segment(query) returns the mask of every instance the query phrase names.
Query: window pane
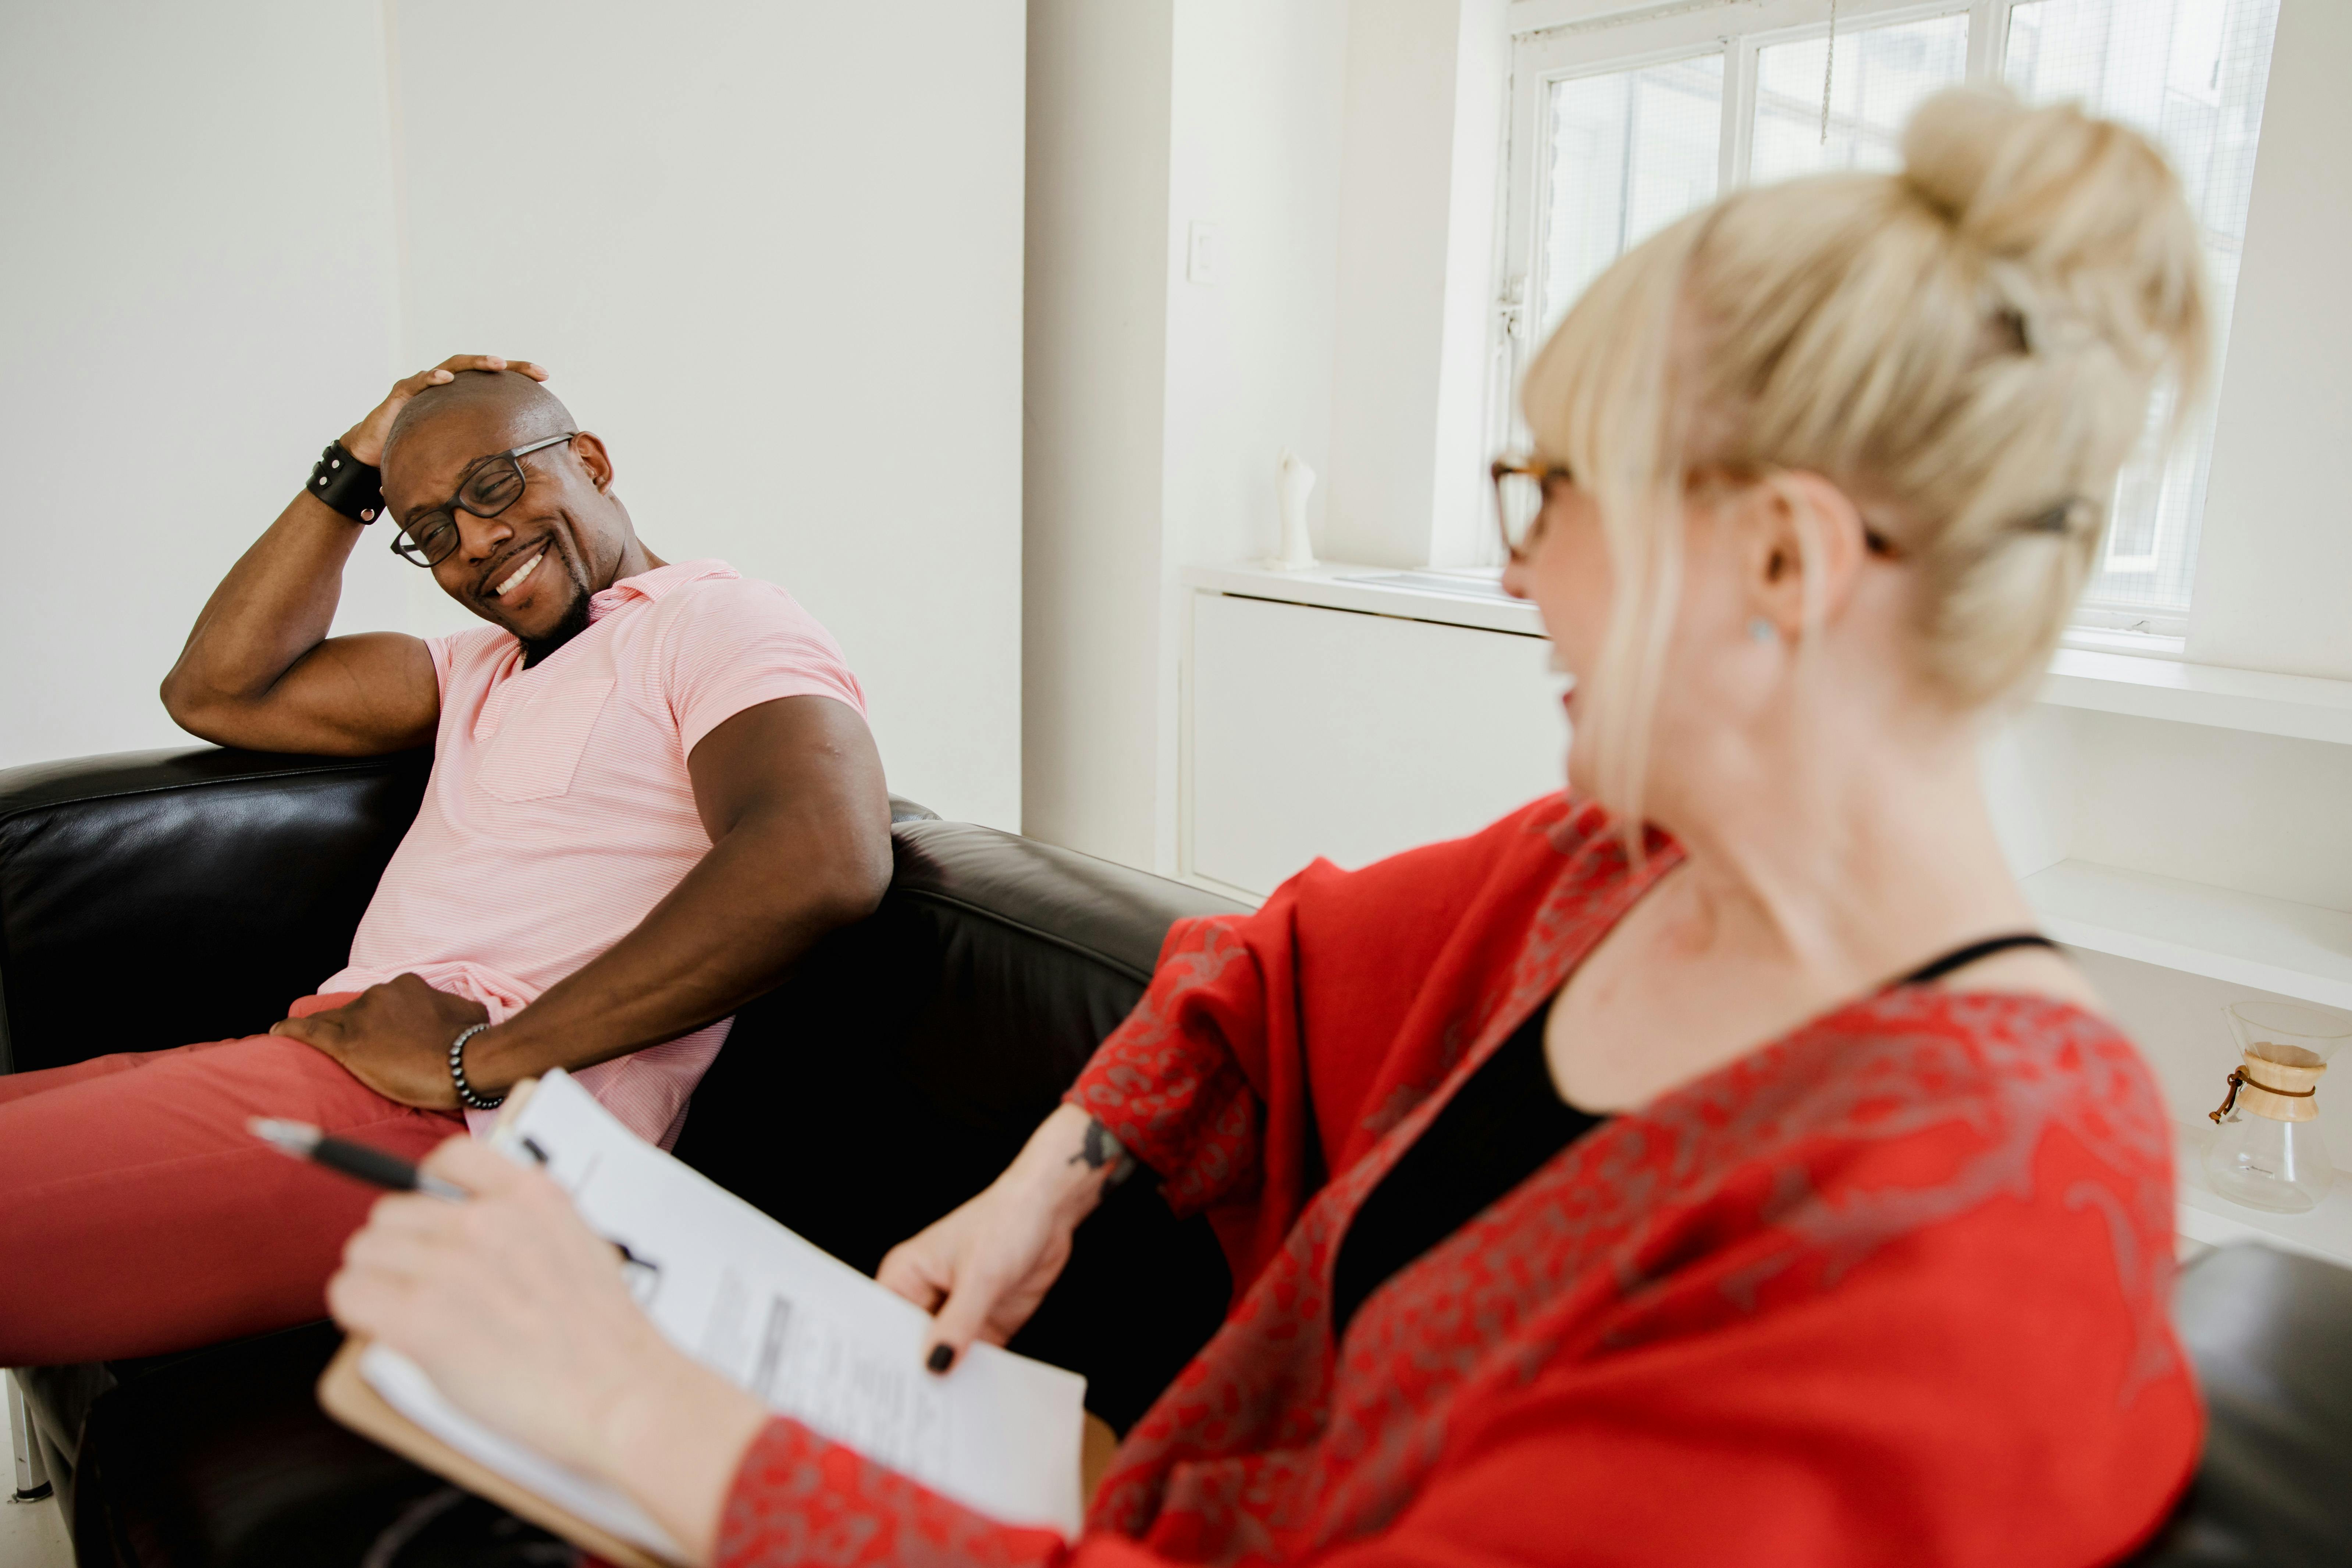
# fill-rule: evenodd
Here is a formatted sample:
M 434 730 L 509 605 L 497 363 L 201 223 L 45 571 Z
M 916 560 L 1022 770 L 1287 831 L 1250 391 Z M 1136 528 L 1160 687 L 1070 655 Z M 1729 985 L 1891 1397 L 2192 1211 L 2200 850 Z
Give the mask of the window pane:
M 2278 0 L 2026 0 L 2011 11 L 2005 74 L 2011 85 L 2030 100 L 2079 100 L 2095 111 L 2130 122 L 2158 139 L 2179 172 L 2201 226 L 2214 298 L 2216 366 L 2224 345 L 2242 250 Z M 2212 398 L 2168 454 L 2159 443 L 2172 409 L 2159 397 L 2142 447 L 2119 479 L 2105 553 L 2084 600 L 2092 611 L 2148 612 L 2151 629 L 2177 629 L 2188 607 L 2212 438 Z
M 1559 81 L 1549 88 L 1550 143 L 1546 178 L 1548 200 L 1538 307 L 1545 333 L 1596 276 L 1630 247 L 1716 196 L 1718 175 L 1724 61 L 1720 52 L 1678 61 Z
M 1770 183 L 1803 174 L 1854 168 L 1891 170 L 1900 166 L 1899 134 L 1916 106 L 1933 92 L 1962 82 L 1967 67 L 1968 17 L 1963 14 L 1886 26 L 1838 31 L 1829 68 L 1830 111 L 1826 141 L 1822 130 L 1823 74 L 1829 39 L 1825 37 L 1766 46 L 1757 51 L 1757 95 L 1748 175 L 1750 184 Z

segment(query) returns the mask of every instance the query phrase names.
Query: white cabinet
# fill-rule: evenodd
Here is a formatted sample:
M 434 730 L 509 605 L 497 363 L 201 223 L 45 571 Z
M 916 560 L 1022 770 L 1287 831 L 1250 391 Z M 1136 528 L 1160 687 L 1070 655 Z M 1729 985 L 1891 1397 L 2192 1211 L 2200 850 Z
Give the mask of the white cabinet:
M 1191 591 L 1182 721 L 1180 856 L 1185 875 L 1259 898 L 1319 855 L 1351 868 L 1423 842 L 1461 836 L 1562 784 L 1567 733 L 1559 681 L 1548 671 L 1548 643 L 1534 637 L 1197 590 Z

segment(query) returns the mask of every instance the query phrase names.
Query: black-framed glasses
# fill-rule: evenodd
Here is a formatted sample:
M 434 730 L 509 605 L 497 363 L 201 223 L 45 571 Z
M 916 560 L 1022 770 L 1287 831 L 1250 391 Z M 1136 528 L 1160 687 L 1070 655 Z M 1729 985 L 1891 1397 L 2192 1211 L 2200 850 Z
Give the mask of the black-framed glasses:
M 1499 457 L 1489 465 L 1496 493 L 1496 516 L 1507 559 L 1519 559 L 1532 549 L 1538 538 L 1549 483 L 1556 481 L 1573 482 L 1572 471 L 1564 465 Z
M 454 513 L 458 510 L 487 520 L 503 512 L 520 497 L 529 482 L 519 459 L 546 448 L 568 443 L 580 433 L 574 430 L 478 459 L 462 479 L 457 495 L 448 502 L 408 521 L 394 536 L 390 548 L 397 554 L 417 566 L 430 568 L 448 557 L 457 547 L 461 536 Z

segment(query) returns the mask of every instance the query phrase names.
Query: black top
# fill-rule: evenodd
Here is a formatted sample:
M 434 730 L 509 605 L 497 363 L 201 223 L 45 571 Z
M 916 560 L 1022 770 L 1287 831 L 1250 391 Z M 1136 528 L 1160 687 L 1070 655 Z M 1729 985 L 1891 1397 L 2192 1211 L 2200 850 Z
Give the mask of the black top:
M 1543 1039 L 1550 1005 L 1548 1000 L 1466 1080 L 1366 1199 L 1349 1225 L 1334 1264 L 1332 1303 L 1333 1341 L 1342 1338 L 1356 1311 L 1373 1290 L 1519 1184 L 1563 1149 L 1608 1120 L 1565 1103 L 1551 1079 Z M 1998 952 L 2022 946 L 2055 946 L 2045 936 L 2018 932 L 1968 944 L 1919 967 L 1887 987 L 1926 984 Z
M 1528 1178 L 1559 1151 L 1606 1120 L 1564 1103 L 1551 1078 L 1543 1045 L 1549 1005 L 1538 1006 L 1523 1025 L 1466 1080 L 1365 1200 L 1350 1223 L 1335 1261 L 1332 1304 L 1334 1342 L 1342 1337 L 1356 1310 L 1372 1290 Z

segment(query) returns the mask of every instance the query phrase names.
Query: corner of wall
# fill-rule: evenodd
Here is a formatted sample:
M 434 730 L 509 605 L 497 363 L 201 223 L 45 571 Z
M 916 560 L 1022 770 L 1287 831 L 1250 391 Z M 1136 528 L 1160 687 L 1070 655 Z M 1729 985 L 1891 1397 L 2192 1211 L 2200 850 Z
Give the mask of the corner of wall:
M 1155 688 L 1160 611 L 1168 185 L 1173 0 L 1105 6 L 1087 0 L 1029 0 L 1023 428 L 1022 830 L 1028 835 L 1132 865 L 1153 861 L 1157 712 L 1144 695 Z

